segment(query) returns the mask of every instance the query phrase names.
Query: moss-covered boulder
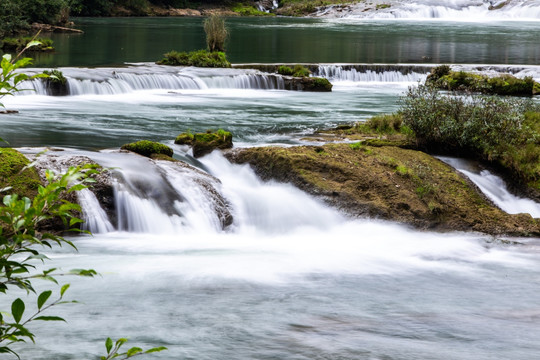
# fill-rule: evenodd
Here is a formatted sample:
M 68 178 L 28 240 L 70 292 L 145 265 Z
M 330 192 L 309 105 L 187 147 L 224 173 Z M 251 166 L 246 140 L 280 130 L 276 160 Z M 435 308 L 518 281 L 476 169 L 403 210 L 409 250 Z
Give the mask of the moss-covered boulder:
M 48 94 L 54 96 L 65 96 L 69 95 L 69 89 L 67 81 L 62 72 L 56 69 L 52 70 L 45 70 L 43 73 L 49 76 L 42 79 L 47 89 Z
M 301 91 L 324 92 L 328 92 L 332 91 L 333 86 L 328 79 L 324 78 L 314 77 L 289 77 L 291 78 L 284 77 L 284 83 L 285 89 L 292 90 Z
M 38 173 L 34 168 L 28 168 L 23 171 L 23 168 L 29 164 L 29 160 L 22 154 L 16 150 L 9 148 L 0 148 L 0 190 L 9 187 L 11 188 L 0 193 L 0 198 L 8 194 L 17 194 L 21 196 L 25 196 L 31 198 L 36 194 L 38 188 L 41 183 Z
M 487 94 L 521 96 L 530 96 L 540 93 L 540 84 L 534 81 L 532 77 L 518 78 L 510 74 L 503 74 L 493 77 L 477 73 L 462 71 L 452 71 L 448 65 L 443 65 L 433 68 L 425 83 L 444 90 L 477 92 Z
M 152 157 L 158 155 L 164 155 L 168 157 L 172 157 L 174 151 L 169 146 L 156 142 L 144 140 L 139 141 L 123 145 L 121 149 L 130 151 L 148 157 Z
M 227 153 L 229 159 L 237 163 L 249 163 L 260 177 L 266 180 L 272 179 L 293 184 L 305 191 L 321 198 L 329 204 L 354 216 L 365 216 L 395 221 L 426 229 L 479 231 L 490 234 L 533 235 L 540 235 L 540 222 L 527 214 L 510 215 L 495 207 L 467 180 L 448 165 L 423 152 L 391 146 L 370 146 L 360 142 L 352 144 L 332 144 L 321 146 L 304 146 L 287 148 L 271 147 L 240 149 Z
M 189 133 L 181 133 L 175 140 L 176 144 L 192 146 L 194 157 L 200 157 L 210 153 L 216 149 L 228 149 L 233 147 L 232 134 L 224 130 L 220 129 L 216 132 L 208 131 L 205 133 L 197 133 L 193 134 Z

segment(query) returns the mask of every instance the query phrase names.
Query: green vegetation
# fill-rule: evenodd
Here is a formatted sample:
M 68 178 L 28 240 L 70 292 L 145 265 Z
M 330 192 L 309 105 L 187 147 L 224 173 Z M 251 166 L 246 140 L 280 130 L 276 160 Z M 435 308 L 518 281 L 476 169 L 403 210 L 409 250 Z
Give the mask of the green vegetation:
M 58 83 L 62 85 L 65 85 L 67 81 L 62 72 L 62 71 L 55 69 L 51 70 L 46 70 L 42 72 L 45 74 L 49 76 L 44 80 L 51 82 Z
M 36 78 L 48 77 L 46 74 L 39 74 L 32 76 L 30 76 L 24 73 L 16 73 L 17 70 L 31 64 L 32 60 L 31 58 L 13 59 L 10 54 L 4 54 L 0 62 L 0 66 L 2 70 L 0 73 L 0 99 L 7 95 L 12 95 L 23 90 L 19 88 L 20 83 L 26 80 L 30 80 Z M 34 41 L 27 44 L 27 46 L 18 54 L 20 55 L 27 49 L 40 43 L 35 41 Z M 0 103 L 0 108 L 5 106 L 1 103 Z
M 28 197 L 32 197 L 37 194 L 37 190 L 41 183 L 38 175 L 34 168 L 28 168 L 29 162 L 27 158 L 16 150 L 9 148 L 0 148 L 0 189 L 4 189 L 10 187 L 12 192 L 18 194 Z
M 70 0 L 2 0 L 0 3 L 0 39 L 29 30 L 31 23 L 43 23 L 55 25 L 66 25 L 68 22 L 69 14 Z
M 211 129 L 204 133 L 197 133 L 193 134 L 190 132 L 179 134 L 175 140 L 175 144 L 192 146 L 193 150 L 193 155 L 196 157 L 201 157 L 211 152 L 215 149 L 227 149 L 233 147 L 233 137 L 231 133 L 222 129 L 220 129 L 214 132 Z
M 318 7 L 322 7 L 337 4 L 348 4 L 357 2 L 361 2 L 363 0 L 279 0 L 279 8 L 276 10 L 276 14 L 286 16 L 304 16 L 316 12 Z
M 285 76 L 302 77 L 307 77 L 311 74 L 310 70 L 303 66 L 298 64 L 294 66 L 294 69 L 288 66 L 283 65 L 279 66 L 277 70 L 278 74 L 285 75 Z
M 401 104 L 401 113 L 403 117 L 403 124 L 407 125 L 414 133 L 417 144 L 420 148 L 435 152 L 458 154 L 469 157 L 474 157 L 491 162 L 505 169 L 517 180 L 540 191 L 540 105 L 530 100 L 492 96 L 478 96 L 467 98 L 441 94 L 433 87 L 422 85 L 409 89 Z
M 262 11 L 258 10 L 253 4 L 254 3 L 234 3 L 236 4 L 232 5 L 231 10 L 241 15 L 242 16 L 275 16 L 275 14 Z
M 211 52 L 225 52 L 225 42 L 227 39 L 229 33 L 225 25 L 224 19 L 220 16 L 216 14 L 212 14 L 212 15 L 204 20 L 203 25 L 206 36 L 207 49 Z
M 486 94 L 509 95 L 519 96 L 540 94 L 540 84 L 535 82 L 532 77 L 526 77 L 521 79 L 509 74 L 504 74 L 494 77 L 490 77 L 485 75 L 462 71 L 452 71 L 448 65 L 442 65 L 433 69 L 426 82 L 428 84 L 444 90 L 480 92 Z
M 376 6 L 376 10 L 385 9 L 389 8 L 392 6 L 389 4 L 377 4 Z
M 19 52 L 26 48 L 29 43 L 33 41 L 37 41 L 41 44 L 31 47 L 26 51 L 39 51 L 41 52 L 54 51 L 53 45 L 53 41 L 48 38 L 39 38 L 35 39 L 31 37 L 20 37 L 18 38 L 4 38 L 1 43 L 2 43 L 1 48 L 4 52 Z
M 162 154 L 167 156 L 172 157 L 174 151 L 169 147 L 163 144 L 156 142 L 146 140 L 142 140 L 133 143 L 125 144 L 121 147 L 121 149 L 130 151 L 139 154 L 143 156 L 150 157 L 153 155 L 158 154 L 156 155 Z
M 174 51 L 164 54 L 165 58 L 156 63 L 160 65 L 183 66 L 210 67 L 220 67 L 227 68 L 232 66 L 227 59 L 225 53 L 221 52 L 209 52 L 205 50 L 196 50 L 198 51 L 186 52 L 180 52 Z
M 360 122 L 354 125 L 354 131 L 364 133 L 368 134 L 370 133 L 383 134 L 394 134 L 402 132 L 402 121 L 403 119 L 401 113 L 396 113 L 392 114 L 383 114 L 374 116 L 369 119 L 365 122 Z

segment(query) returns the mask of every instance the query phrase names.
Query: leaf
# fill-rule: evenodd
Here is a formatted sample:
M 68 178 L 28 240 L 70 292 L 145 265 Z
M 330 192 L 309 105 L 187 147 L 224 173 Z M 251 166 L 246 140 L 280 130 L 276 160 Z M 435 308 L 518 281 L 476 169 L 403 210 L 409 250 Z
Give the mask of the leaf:
M 144 353 L 149 353 L 160 352 L 165 350 L 169 350 L 167 349 L 169 348 L 161 346 L 163 347 L 157 347 L 146 350 Z
M 139 347 L 133 347 L 129 349 L 126 354 L 128 359 L 130 357 L 131 357 L 137 354 L 142 352 L 143 350 Z
M 51 321 L 61 321 L 66 322 L 66 320 L 60 317 L 56 316 L 40 316 L 35 318 L 34 319 L 34 320 Z
M 42 307 L 51 295 L 52 293 L 52 291 L 48 290 L 41 293 L 38 298 L 37 301 L 38 310 L 41 310 Z
M 19 298 L 17 298 L 12 304 L 11 310 L 14 319 L 17 324 L 19 323 L 25 310 L 25 305 L 23 301 Z
M 35 41 L 31 41 L 26 45 L 25 50 L 31 47 L 38 46 L 42 44 L 40 41 L 33 40 Z
M 62 286 L 60 293 L 61 297 L 63 297 L 63 296 L 66 291 L 70 286 L 70 284 L 66 284 Z
M 113 344 L 112 338 L 108 337 L 105 343 L 106 348 L 107 352 L 107 354 L 109 354 L 112 348 Z

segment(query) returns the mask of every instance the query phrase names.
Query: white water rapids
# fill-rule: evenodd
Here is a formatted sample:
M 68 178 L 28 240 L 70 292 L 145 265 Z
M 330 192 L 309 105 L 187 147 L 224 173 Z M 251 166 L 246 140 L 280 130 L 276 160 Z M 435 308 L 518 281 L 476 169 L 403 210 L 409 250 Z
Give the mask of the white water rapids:
M 65 69 L 69 79 L 88 86 L 83 94 L 60 97 L 33 94 L 6 99 L 7 106 L 21 110 L 19 114 L 2 115 L 2 137 L 22 146 L 52 145 L 70 147 L 47 155 L 81 154 L 115 170 L 115 219 L 108 217 L 90 193 L 83 200 L 89 228 L 97 234 L 72 238 L 80 251 L 63 248 L 48 252 L 51 268 L 95 268 L 102 275 L 94 279 L 61 279 L 72 284 L 67 296 L 83 303 L 60 308 L 53 314 L 65 317 L 69 323 L 37 324 L 37 345 L 19 344 L 27 359 L 93 359 L 103 354 L 105 337 L 129 337 L 133 347 L 167 346 L 169 350 L 148 359 L 284 359 L 301 360 L 324 359 L 444 359 L 454 360 L 533 359 L 540 351 L 537 335 L 540 331 L 540 239 L 499 239 L 472 233 L 437 233 L 416 231 L 397 224 L 367 219 L 350 219 L 290 185 L 260 181 L 247 166 L 232 165 L 216 152 L 196 162 L 171 142 L 180 131 L 225 127 L 233 131 L 241 147 L 273 143 L 290 145 L 317 128 L 325 128 L 396 109 L 396 99 L 413 81 L 407 76 L 425 76 L 427 71 L 396 66 L 392 69 L 371 68 L 366 71 L 337 64 L 320 68 L 332 74 L 336 85 L 332 93 L 304 93 L 262 88 L 250 81 L 250 89 L 234 88 L 234 77 L 246 75 L 246 71 L 234 69 L 226 73 L 209 71 L 155 74 L 143 65 L 105 69 Z M 190 160 L 200 171 L 115 152 L 121 144 L 138 139 L 153 139 L 173 146 L 177 158 Z M 223 228 L 220 205 L 228 208 L 234 222 Z M 178 89 L 181 78 L 199 88 Z M 367 77 L 378 74 L 374 80 L 360 80 L 363 72 Z M 117 82 L 130 87 L 106 85 Z
M 472 22 L 485 21 L 502 21 L 506 20 L 519 21 L 540 21 L 540 5 L 537 0 L 417 0 L 409 1 L 401 0 L 379 1 L 371 3 L 362 3 L 323 7 L 313 16 L 331 18 L 368 19 L 407 19 L 416 20 L 435 19 L 449 21 L 468 21 Z
M 214 186 L 226 198 L 234 218 L 233 224 L 224 231 L 207 221 L 211 209 L 190 204 L 192 214 L 168 215 L 159 208 L 164 204 L 143 205 L 143 201 L 154 201 L 146 195 L 127 193 L 116 199 L 138 213 L 125 213 L 133 222 L 152 223 L 152 228 L 108 232 L 73 239 L 80 250 L 77 255 L 67 248 L 50 253 L 53 265 L 63 268 L 95 268 L 103 275 L 95 279 L 72 279 L 71 296 L 85 303 L 61 309 L 70 325 L 50 324 L 36 328 L 39 339 L 35 347 L 26 348 L 25 355 L 33 359 L 90 359 L 102 352 L 100 342 L 107 336 L 129 336 L 133 343 L 144 347 L 163 345 L 170 349 L 155 357 L 162 359 L 313 359 L 318 357 L 352 359 L 408 359 L 431 358 L 443 353 L 445 359 L 490 359 L 495 351 L 504 358 L 523 359 L 539 350 L 537 340 L 540 295 L 534 283 L 540 274 L 538 239 L 522 240 L 522 245 L 506 246 L 497 240 L 475 234 L 419 232 L 386 222 L 348 219 L 288 184 L 261 182 L 248 166 L 231 165 L 217 152 L 203 158 L 201 165 L 220 182 Z M 138 180 L 151 183 L 155 193 L 165 192 L 171 184 L 182 197 L 189 197 L 188 191 L 203 201 L 208 198 L 207 189 L 192 183 L 187 189 L 171 167 L 164 170 L 161 164 L 140 166 L 146 160 L 133 155 L 84 152 L 87 156 L 116 167 L 128 183 L 132 173 L 144 170 Z

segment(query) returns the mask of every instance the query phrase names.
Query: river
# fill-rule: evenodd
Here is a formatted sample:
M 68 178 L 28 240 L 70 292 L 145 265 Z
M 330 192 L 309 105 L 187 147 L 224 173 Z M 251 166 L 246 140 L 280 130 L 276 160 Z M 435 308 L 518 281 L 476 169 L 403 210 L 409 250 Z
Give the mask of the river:
M 235 133 L 235 146 L 304 144 L 303 137 L 319 129 L 364 119 L 374 114 L 395 111 L 402 92 L 424 77 L 431 63 L 480 64 L 530 73 L 537 79 L 540 54 L 536 40 L 539 22 L 405 22 L 304 19 L 230 19 L 231 37 L 229 54 L 232 62 L 389 63 L 382 71 L 343 72 L 330 63 L 321 69 L 335 75 L 333 93 L 288 92 L 261 81 L 266 75 L 246 70 L 162 70 L 151 63 L 163 52 L 204 47 L 199 19 L 149 19 L 78 19 L 86 34 L 56 36 L 57 53 L 38 57 L 37 66 L 61 66 L 73 86 L 72 96 L 52 97 L 39 92 L 2 99 L 8 107 L 20 110 L 19 115 L 0 115 L 1 136 L 17 147 L 49 146 L 63 149 L 49 154 L 60 156 L 71 153 L 86 155 L 116 170 L 124 180 L 117 185 L 117 198 L 125 223 L 101 227 L 95 235 L 74 237 L 78 253 L 66 248 L 49 251 L 51 267 L 96 269 L 102 275 L 93 279 L 71 279 L 70 297 L 84 302 L 56 309 L 69 322 L 36 326 L 37 343 L 20 345 L 24 359 L 92 359 L 103 353 L 105 337 L 129 337 L 132 345 L 169 347 L 155 359 L 457 359 L 532 359 L 540 352 L 540 252 L 540 239 L 500 239 L 473 233 L 445 233 L 419 232 L 397 224 L 365 219 L 350 219 L 286 184 L 260 182 L 248 167 L 233 165 L 215 153 L 194 162 L 185 148 L 171 144 L 178 133 L 224 127 Z M 223 231 L 209 208 L 209 189 L 197 185 L 197 173 L 182 176 L 165 165 L 114 152 L 124 143 L 141 139 L 157 140 L 173 146 L 176 158 L 185 159 L 220 180 L 212 185 L 227 201 L 235 222 Z M 157 197 L 129 190 L 130 178 L 161 194 L 165 186 L 184 201 L 173 203 L 174 213 L 166 212 Z M 411 72 L 412 63 L 426 65 Z

